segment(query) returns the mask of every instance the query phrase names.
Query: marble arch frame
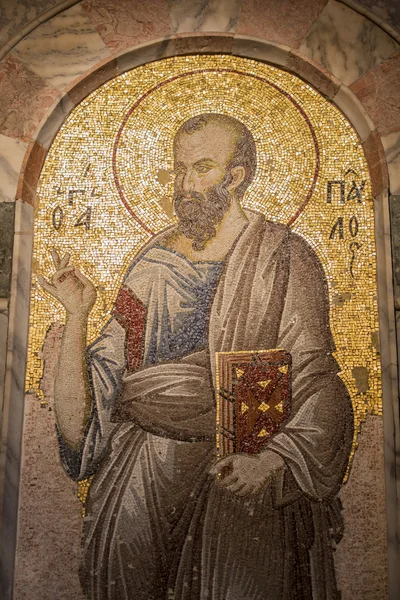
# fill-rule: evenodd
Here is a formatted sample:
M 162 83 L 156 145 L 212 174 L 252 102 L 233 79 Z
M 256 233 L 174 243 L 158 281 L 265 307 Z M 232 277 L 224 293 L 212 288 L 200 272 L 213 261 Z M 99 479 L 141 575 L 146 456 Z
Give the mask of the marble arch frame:
M 27 150 L 20 174 L 16 198 L 15 231 L 10 303 L 9 310 L 8 348 L 4 391 L 2 452 L 0 456 L 0 489 L 5 499 L 0 509 L 0 528 L 3 532 L 3 545 L 0 556 L 3 566 L 0 575 L 0 589 L 4 588 L 7 600 L 12 598 L 13 578 L 18 520 L 18 496 L 23 434 L 25 366 L 26 362 L 35 196 L 36 187 L 47 152 L 62 123 L 74 107 L 89 94 L 108 80 L 139 65 L 172 56 L 202 53 L 230 54 L 266 62 L 291 72 L 315 87 L 321 94 L 341 110 L 358 133 L 364 149 L 371 175 L 375 210 L 375 237 L 377 246 L 381 357 L 383 373 L 383 386 L 386 496 L 389 550 L 389 600 L 395 600 L 400 584 L 400 578 L 396 568 L 399 558 L 398 542 L 400 535 L 399 486 L 400 480 L 398 474 L 400 450 L 398 395 L 398 378 L 389 203 L 389 185 L 387 164 L 381 140 L 369 115 L 353 92 L 316 63 L 283 45 L 251 37 L 226 34 L 180 34 L 136 46 L 102 63 L 97 68 L 91 69 L 74 82 L 48 111 Z

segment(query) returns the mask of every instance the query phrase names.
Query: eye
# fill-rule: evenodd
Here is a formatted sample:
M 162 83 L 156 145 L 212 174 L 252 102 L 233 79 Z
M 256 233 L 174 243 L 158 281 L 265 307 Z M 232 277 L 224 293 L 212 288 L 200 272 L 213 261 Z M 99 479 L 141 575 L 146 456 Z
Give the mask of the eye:
M 196 167 L 196 171 L 199 173 L 206 173 L 211 170 L 212 167 L 207 165 L 199 165 Z

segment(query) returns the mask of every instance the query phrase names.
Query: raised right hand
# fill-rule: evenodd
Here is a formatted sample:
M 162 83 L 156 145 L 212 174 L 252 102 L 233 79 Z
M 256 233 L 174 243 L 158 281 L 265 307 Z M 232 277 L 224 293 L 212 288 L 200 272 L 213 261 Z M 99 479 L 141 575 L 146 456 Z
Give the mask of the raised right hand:
M 97 292 L 92 282 L 81 273 L 77 268 L 72 265 L 68 266 L 70 256 L 67 252 L 61 260 L 55 248 L 51 252 L 54 265 L 56 269 L 52 276 L 51 283 L 39 274 L 38 279 L 41 286 L 54 297 L 59 300 L 66 310 L 68 315 L 78 315 L 84 317 L 88 315 L 96 301 Z

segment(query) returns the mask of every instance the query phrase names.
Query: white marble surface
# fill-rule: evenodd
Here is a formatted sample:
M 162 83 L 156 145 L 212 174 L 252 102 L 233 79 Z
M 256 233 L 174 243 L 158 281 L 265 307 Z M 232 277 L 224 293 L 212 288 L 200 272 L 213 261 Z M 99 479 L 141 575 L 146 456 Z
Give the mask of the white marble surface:
M 32 206 L 17 199 L 15 207 L 15 218 L 14 227 L 15 235 L 22 234 L 26 234 L 33 235 L 34 221 L 34 211 Z
M 389 173 L 390 190 L 391 194 L 397 195 L 400 194 L 400 132 L 396 132 L 383 137 L 382 138 L 382 142 L 385 150 Z
M 191 32 L 195 31 L 222 32 L 234 31 L 240 11 L 241 4 L 241 0 L 169 0 L 169 11 L 171 18 L 172 29 L 174 33 Z
M 74 104 L 66 93 L 65 95 L 58 97 L 52 107 L 50 108 L 45 121 L 40 124 L 33 137 L 34 139 L 46 149 L 49 149 L 58 131 L 64 122 L 66 118 L 75 106 Z
M 37 18 L 41 14 L 51 8 L 60 3 L 60 0 L 0 0 L 0 45 L 5 44 L 24 27 L 29 23 Z
M 117 56 L 117 63 L 119 71 L 123 73 L 140 65 L 163 58 L 167 58 L 175 55 L 175 48 L 174 39 L 168 40 L 158 40 L 154 42 L 137 45 L 132 51 L 122 52 Z
M 6 361 L 6 349 L 7 337 L 8 319 L 8 315 L 4 312 L 0 311 L 0 403 L 3 399 L 4 385 L 4 381 Z
M 330 1 L 320 15 L 300 47 L 300 51 L 322 65 L 345 84 L 349 85 L 399 50 L 399 45 L 380 28 L 372 22 L 343 4 L 334 0 Z
M 5 600 L 11 599 L 13 562 L 17 521 L 19 479 L 21 455 L 21 444 L 23 424 L 24 391 L 29 315 L 30 285 L 33 233 L 32 229 L 33 219 L 33 207 L 16 200 L 16 220 L 18 231 L 14 237 L 14 244 L 9 315 L 6 369 L 4 385 L 3 419 L 2 423 L 0 453 L 0 496 L 4 500 L 0 506 L 0 518 L 2 529 L 2 542 L 0 546 L 0 560 L 2 567 L 0 574 L 0 597 Z
M 40 76 L 47 82 L 57 88 L 62 90 L 72 81 L 100 61 L 112 55 L 110 51 L 104 43 L 93 25 L 79 4 L 54 17 L 40 26 L 17 45 L 11 53 L 16 56 L 32 70 Z
M 253 58 L 257 60 L 266 61 L 272 63 L 273 65 L 285 67 L 288 61 L 290 48 L 280 44 L 255 40 L 249 36 L 243 35 L 239 37 L 235 36 L 233 44 L 233 54 L 249 58 Z
M 15 198 L 19 176 L 22 164 L 28 144 L 26 143 L 0 134 L 0 202 L 13 202 Z
M 382 377 L 385 459 L 386 504 L 388 525 L 389 600 L 397 600 L 400 587 L 400 573 L 398 567 L 400 563 L 400 546 L 398 542 L 400 535 L 400 480 L 397 476 L 400 472 L 400 432 L 398 390 L 398 371 L 396 341 L 396 328 L 393 297 L 393 282 L 389 206 L 387 189 L 374 200 L 377 264 L 378 309 L 379 313 Z

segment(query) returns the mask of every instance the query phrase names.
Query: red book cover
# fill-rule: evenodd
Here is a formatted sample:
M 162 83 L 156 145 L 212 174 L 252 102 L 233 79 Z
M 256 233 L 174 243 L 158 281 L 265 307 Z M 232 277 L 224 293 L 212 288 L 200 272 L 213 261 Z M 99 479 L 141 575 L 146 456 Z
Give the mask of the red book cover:
M 219 459 L 233 453 L 259 453 L 266 445 L 270 437 L 279 430 L 291 413 L 291 355 L 283 349 L 216 353 L 217 405 L 217 454 Z

